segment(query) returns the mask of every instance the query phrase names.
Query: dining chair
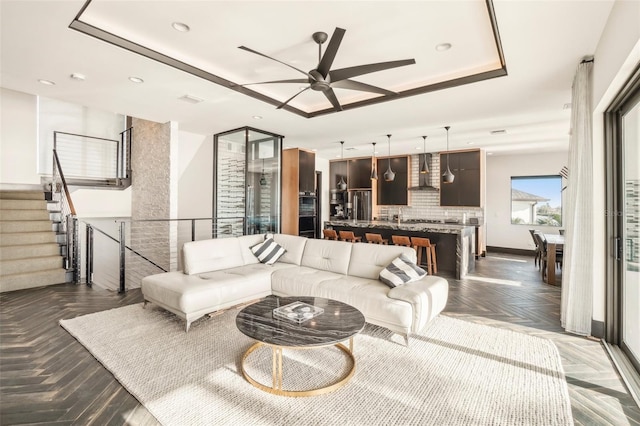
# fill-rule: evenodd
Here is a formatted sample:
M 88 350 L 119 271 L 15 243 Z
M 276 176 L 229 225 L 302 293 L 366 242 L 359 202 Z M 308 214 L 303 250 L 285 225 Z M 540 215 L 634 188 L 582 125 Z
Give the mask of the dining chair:
M 535 249 L 534 266 L 539 266 L 540 261 L 541 257 L 541 249 L 539 246 L 538 242 L 534 236 L 534 233 L 537 231 L 533 229 L 529 229 L 529 231 L 533 240 L 535 245 Z

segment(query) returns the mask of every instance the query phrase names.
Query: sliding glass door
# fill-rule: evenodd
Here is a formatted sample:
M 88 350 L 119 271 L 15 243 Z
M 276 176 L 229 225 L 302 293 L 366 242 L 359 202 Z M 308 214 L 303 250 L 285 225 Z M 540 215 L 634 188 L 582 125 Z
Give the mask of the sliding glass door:
M 607 341 L 619 347 L 636 370 L 640 372 L 640 66 L 606 113 L 606 123 L 608 167 L 608 230 L 611 252 L 608 263 Z

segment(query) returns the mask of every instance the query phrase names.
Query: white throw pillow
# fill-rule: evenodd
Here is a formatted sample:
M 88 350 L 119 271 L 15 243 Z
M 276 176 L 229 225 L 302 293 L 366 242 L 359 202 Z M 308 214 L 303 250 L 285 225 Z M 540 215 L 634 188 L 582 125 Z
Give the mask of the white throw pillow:
M 392 288 L 417 280 L 426 275 L 426 271 L 421 268 L 403 255 L 401 255 L 395 259 L 384 269 L 379 273 L 379 278 L 383 283 Z
M 265 264 L 272 265 L 285 253 L 285 249 L 278 244 L 271 238 L 267 238 L 264 242 L 258 244 L 252 247 L 251 248 L 252 253 L 257 257 L 260 262 Z

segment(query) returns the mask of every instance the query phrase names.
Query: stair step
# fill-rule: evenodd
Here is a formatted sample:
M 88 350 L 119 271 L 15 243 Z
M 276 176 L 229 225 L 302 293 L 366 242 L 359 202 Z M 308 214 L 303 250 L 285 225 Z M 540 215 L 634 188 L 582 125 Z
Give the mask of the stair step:
M 57 225 L 54 224 L 49 220 L 15 221 L 0 221 L 0 233 L 32 232 L 43 231 L 48 231 L 57 230 Z
M 63 258 L 59 254 L 54 256 L 50 256 L 24 259 L 0 260 L 0 276 L 25 273 L 28 272 L 62 268 L 63 264 Z
M 21 259 L 36 258 L 50 256 L 57 256 L 61 254 L 60 252 L 61 248 L 57 243 L 53 242 L 54 243 L 33 244 L 9 246 L 4 246 L 0 247 L 0 260 L 8 260 Z
M 15 190 L 0 190 L 0 199 L 19 200 L 44 200 L 44 191 L 42 190 L 25 191 Z
M 49 212 L 45 209 L 41 210 L 12 210 L 2 209 L 0 212 L 0 220 L 5 221 L 16 221 L 47 220 L 51 220 Z
M 45 270 L 0 276 L 0 292 L 4 292 L 37 287 L 68 282 L 65 269 L 60 268 Z
M 57 237 L 55 232 L 50 230 L 48 231 L 36 232 L 6 233 L 0 234 L 0 247 L 9 246 L 33 244 L 49 243 L 53 243 L 57 242 Z
M 40 200 L 24 199 L 0 199 L 0 209 L 7 210 L 47 210 L 47 203 L 44 199 Z

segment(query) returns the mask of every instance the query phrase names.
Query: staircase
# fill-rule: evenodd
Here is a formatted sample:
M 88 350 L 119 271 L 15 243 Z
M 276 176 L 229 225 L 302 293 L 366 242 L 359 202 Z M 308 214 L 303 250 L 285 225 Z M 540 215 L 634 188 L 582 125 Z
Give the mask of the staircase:
M 65 241 L 57 233 L 61 218 L 59 212 L 50 211 L 43 190 L 38 191 L 0 191 L 0 292 L 4 292 L 67 282 L 66 271 L 63 267 L 63 259 L 60 243 Z

